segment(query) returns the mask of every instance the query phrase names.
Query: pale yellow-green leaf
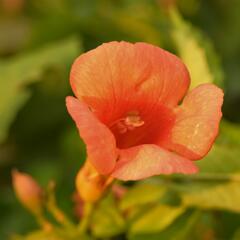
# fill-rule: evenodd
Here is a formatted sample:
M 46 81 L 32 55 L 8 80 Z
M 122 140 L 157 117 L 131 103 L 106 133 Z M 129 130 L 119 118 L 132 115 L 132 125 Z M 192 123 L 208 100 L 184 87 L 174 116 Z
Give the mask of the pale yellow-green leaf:
M 192 191 L 186 192 L 182 194 L 182 200 L 184 205 L 187 206 L 193 206 L 204 209 L 220 209 L 232 211 L 240 213 L 240 182 L 238 181 L 234 181 L 232 182 L 218 184 L 215 186 L 210 187 L 206 185 L 205 187 L 203 186 L 200 188 L 195 188 L 195 190 L 193 185 L 192 187 Z
M 192 212 L 187 212 L 178 217 L 175 221 L 173 221 L 171 225 L 161 231 L 155 232 L 143 233 L 129 234 L 128 239 L 133 240 L 162 240 L 160 239 L 167 240 L 184 240 L 189 239 L 190 235 L 192 231 L 195 227 L 201 215 L 201 211 L 196 210 Z
M 207 83 L 212 83 L 214 79 L 212 75 L 208 64 L 206 52 L 201 46 L 198 41 L 194 33 L 195 30 L 193 28 L 190 24 L 183 20 L 179 13 L 175 10 L 176 11 L 171 11 L 170 17 L 173 25 L 172 34 L 173 41 L 175 42 L 178 52 L 181 58 L 186 65 L 190 73 L 191 79 L 191 88 L 193 88 L 200 84 Z
M 168 226 L 179 216 L 185 211 L 185 208 L 181 206 L 180 207 L 176 207 L 165 205 L 158 205 L 156 206 L 151 208 L 134 221 L 132 223 L 129 230 L 130 234 L 148 233 L 160 231 L 167 227 Z
M 155 202 L 159 201 L 162 198 L 166 191 L 166 188 L 163 187 L 156 184 L 141 183 L 137 185 L 128 190 L 126 194 L 122 199 L 120 203 L 120 209 L 125 210 L 132 207 Z

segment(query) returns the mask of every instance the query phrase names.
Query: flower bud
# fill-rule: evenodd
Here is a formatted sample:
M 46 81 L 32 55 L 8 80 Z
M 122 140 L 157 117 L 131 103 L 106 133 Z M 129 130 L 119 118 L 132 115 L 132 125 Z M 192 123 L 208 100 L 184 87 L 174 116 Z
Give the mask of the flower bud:
M 112 180 L 106 176 L 100 175 L 90 163 L 89 161 L 86 161 L 85 165 L 82 167 L 77 175 L 76 180 L 76 184 L 77 190 L 80 196 L 84 202 L 87 202 L 92 203 L 97 201 L 101 196 L 106 188 Z
M 19 200 L 26 208 L 32 212 L 32 213 L 37 214 L 40 212 L 42 207 L 43 191 L 36 181 L 29 175 L 24 173 L 22 173 L 16 170 L 13 170 L 12 175 L 12 180 L 14 189 L 17 196 Z

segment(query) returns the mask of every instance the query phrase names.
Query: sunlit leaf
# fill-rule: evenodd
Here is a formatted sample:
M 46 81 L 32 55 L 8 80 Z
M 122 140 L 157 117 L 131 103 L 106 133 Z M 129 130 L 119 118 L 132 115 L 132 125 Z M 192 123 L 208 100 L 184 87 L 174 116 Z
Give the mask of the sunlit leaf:
M 215 52 L 209 41 L 196 29 L 189 23 L 183 19 L 180 15 L 176 10 L 172 10 L 170 16 L 171 21 L 173 25 L 173 28 L 171 32 L 173 40 L 177 48 L 177 50 L 180 56 L 189 69 L 191 77 L 191 88 L 193 88 L 200 84 L 205 83 L 215 83 L 221 85 L 222 83 L 223 74 L 220 66 L 219 61 Z
M 142 233 L 157 232 L 162 230 L 168 226 L 179 216 L 185 211 L 185 208 L 181 206 L 180 207 L 176 207 L 164 205 L 158 205 L 151 208 L 134 221 L 132 223 L 129 230 L 130 234 Z
M 190 176 L 182 176 L 178 175 L 176 179 L 183 180 L 177 187 L 181 198 L 186 206 L 193 206 L 205 209 L 219 209 L 240 212 L 240 206 L 238 203 L 240 200 L 240 163 L 239 159 L 240 151 L 239 145 L 235 144 L 231 144 L 228 140 L 227 143 L 217 143 L 210 152 L 207 157 L 197 163 L 200 168 L 200 172 L 198 174 Z M 176 176 L 172 176 L 173 179 Z
M 197 220 L 198 221 L 200 214 L 199 210 L 194 212 L 187 212 L 183 214 L 172 222 L 172 224 L 168 226 L 168 227 L 161 231 L 149 233 L 143 233 L 129 234 L 129 239 L 132 240 L 146 240 L 144 239 L 151 240 L 157 240 L 161 239 L 172 240 L 184 240 L 189 239 L 189 234 L 191 233 L 192 229 L 196 224 Z M 160 215 L 155 222 L 157 222 L 161 217 Z
M 231 183 L 227 183 L 216 185 L 218 186 L 212 187 L 206 186 L 205 190 L 204 187 L 196 189 L 193 185 L 191 188 L 192 192 L 184 193 L 182 196 L 183 204 L 187 206 L 195 206 L 200 208 L 209 209 L 223 209 L 238 212 L 240 212 L 240 204 L 239 206 L 240 198 L 240 182 L 229 182 Z
M 152 203 L 157 202 L 161 199 L 166 191 L 166 190 L 162 185 L 161 188 L 158 184 L 154 184 L 143 183 L 141 184 L 136 185 L 128 191 L 121 201 L 120 206 L 121 209 L 123 210 L 136 206 L 140 206 L 140 205 Z

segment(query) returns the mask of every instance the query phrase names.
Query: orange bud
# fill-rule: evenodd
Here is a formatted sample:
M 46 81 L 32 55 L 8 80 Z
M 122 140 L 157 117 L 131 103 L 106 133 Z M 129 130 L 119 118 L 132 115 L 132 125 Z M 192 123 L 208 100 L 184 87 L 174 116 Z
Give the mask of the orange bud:
M 102 175 L 100 175 L 90 163 L 89 161 L 86 161 L 85 165 L 81 168 L 77 175 L 76 180 L 76 184 L 77 190 L 80 196 L 83 200 L 85 202 L 87 202 L 92 203 L 97 201 L 101 196 L 106 188 L 112 181 L 112 179 Z
M 20 202 L 29 210 L 33 213 L 38 214 L 41 210 L 42 207 L 43 191 L 36 181 L 29 175 L 24 173 L 22 173 L 16 170 L 12 170 L 12 176 L 13 186 L 16 194 Z

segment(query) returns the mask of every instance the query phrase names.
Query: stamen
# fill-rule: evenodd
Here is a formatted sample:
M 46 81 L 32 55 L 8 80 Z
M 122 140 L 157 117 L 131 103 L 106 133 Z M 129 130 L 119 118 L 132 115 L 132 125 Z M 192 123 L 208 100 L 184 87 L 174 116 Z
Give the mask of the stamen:
M 127 126 L 135 128 L 135 127 L 139 127 L 145 124 L 144 123 L 144 122 L 139 115 L 140 114 L 136 111 L 132 111 L 131 113 L 130 111 L 125 119 L 125 123 Z
M 140 116 L 138 111 L 130 111 L 125 118 L 118 119 L 111 127 L 116 126 L 119 133 L 122 134 L 126 133 L 127 131 L 131 131 L 138 127 L 140 127 L 144 125 L 144 122 Z

